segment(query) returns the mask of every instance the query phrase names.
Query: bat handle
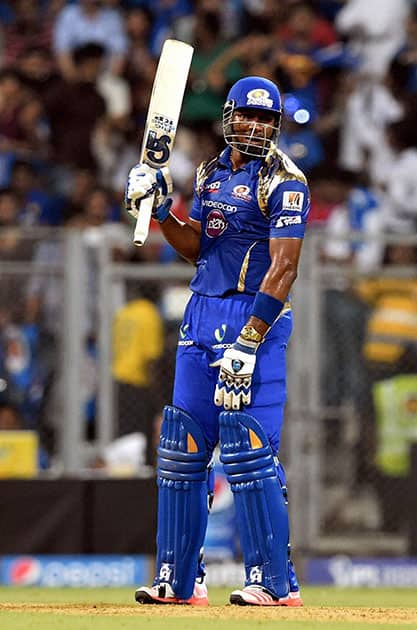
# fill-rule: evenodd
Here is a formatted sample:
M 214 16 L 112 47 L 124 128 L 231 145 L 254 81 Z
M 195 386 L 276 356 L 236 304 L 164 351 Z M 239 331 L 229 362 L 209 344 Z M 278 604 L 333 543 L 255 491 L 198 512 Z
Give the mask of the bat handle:
M 138 246 L 142 246 L 145 242 L 148 236 L 154 200 L 154 195 L 150 196 L 141 201 L 138 211 L 138 215 L 135 229 L 134 234 L 134 243 Z

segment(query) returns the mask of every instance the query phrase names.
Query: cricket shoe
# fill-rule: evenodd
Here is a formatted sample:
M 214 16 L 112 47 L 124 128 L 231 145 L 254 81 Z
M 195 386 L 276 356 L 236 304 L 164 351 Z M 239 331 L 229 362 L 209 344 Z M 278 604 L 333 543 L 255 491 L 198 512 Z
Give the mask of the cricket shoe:
M 298 593 L 298 597 L 294 597 L 295 593 L 289 594 L 288 596 L 279 598 L 272 595 L 265 587 L 254 585 L 249 585 L 240 590 L 233 591 L 230 596 L 230 603 L 236 605 L 246 606 L 250 605 L 255 606 L 280 606 L 295 607 L 303 605 L 299 592 Z
M 140 604 L 169 604 L 173 605 L 177 604 L 181 605 L 204 606 L 208 606 L 209 604 L 207 587 L 204 583 L 200 583 L 196 581 L 194 587 L 192 596 L 188 599 L 183 599 L 177 598 L 169 583 L 162 583 L 158 585 L 150 587 L 141 587 L 136 590 L 135 595 L 136 601 Z
M 300 591 L 298 590 L 296 591 L 290 591 L 289 594 L 289 598 L 294 601 L 290 605 L 294 607 L 300 607 L 304 606 Z

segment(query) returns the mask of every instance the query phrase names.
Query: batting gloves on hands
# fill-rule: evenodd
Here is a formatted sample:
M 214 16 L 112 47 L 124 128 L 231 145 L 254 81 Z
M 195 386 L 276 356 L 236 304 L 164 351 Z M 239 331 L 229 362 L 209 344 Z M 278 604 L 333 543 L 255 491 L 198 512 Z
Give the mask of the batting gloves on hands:
M 168 167 L 156 170 L 143 163 L 139 163 L 132 168 L 129 173 L 126 185 L 125 194 L 125 206 L 128 212 L 136 219 L 138 215 L 138 209 L 141 201 L 154 194 L 155 196 L 152 213 L 153 218 L 162 223 L 168 217 L 170 208 L 172 204 L 172 200 L 166 197 L 173 191 L 172 180 Z
M 242 345 L 238 340 L 233 346 L 225 351 L 223 358 L 211 364 L 211 366 L 220 368 L 214 396 L 215 405 L 219 406 L 223 406 L 225 410 L 237 410 L 241 409 L 243 405 L 249 405 L 251 401 L 251 390 L 252 376 L 255 368 L 256 360 L 256 348 Z

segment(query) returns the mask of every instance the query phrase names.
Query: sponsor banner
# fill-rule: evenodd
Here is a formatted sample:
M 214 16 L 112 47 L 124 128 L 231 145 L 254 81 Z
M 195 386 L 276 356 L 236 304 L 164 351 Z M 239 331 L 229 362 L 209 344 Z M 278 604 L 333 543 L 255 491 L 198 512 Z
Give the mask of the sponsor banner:
M 312 584 L 332 585 L 340 587 L 417 587 L 417 558 L 379 558 L 351 557 L 339 555 L 334 557 L 309 559 L 305 566 L 305 583 Z
M 113 587 L 134 586 L 148 581 L 148 560 L 146 556 L 120 556 L 116 555 L 90 556 L 46 556 L 5 556 L 0 559 L 0 584 L 7 585 L 54 587 Z

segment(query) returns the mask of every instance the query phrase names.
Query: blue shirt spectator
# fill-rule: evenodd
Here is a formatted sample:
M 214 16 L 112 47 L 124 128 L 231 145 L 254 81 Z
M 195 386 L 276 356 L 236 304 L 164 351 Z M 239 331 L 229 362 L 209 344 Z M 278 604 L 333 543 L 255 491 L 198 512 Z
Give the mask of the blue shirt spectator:
M 121 72 L 128 47 L 128 43 L 121 14 L 117 10 L 101 7 L 91 0 L 79 0 L 78 4 L 65 6 L 58 15 L 54 26 L 53 39 L 53 45 L 61 71 L 66 76 L 71 75 L 71 53 L 75 48 L 92 42 L 102 45 L 105 49 L 109 57 L 109 69 L 117 74 Z

